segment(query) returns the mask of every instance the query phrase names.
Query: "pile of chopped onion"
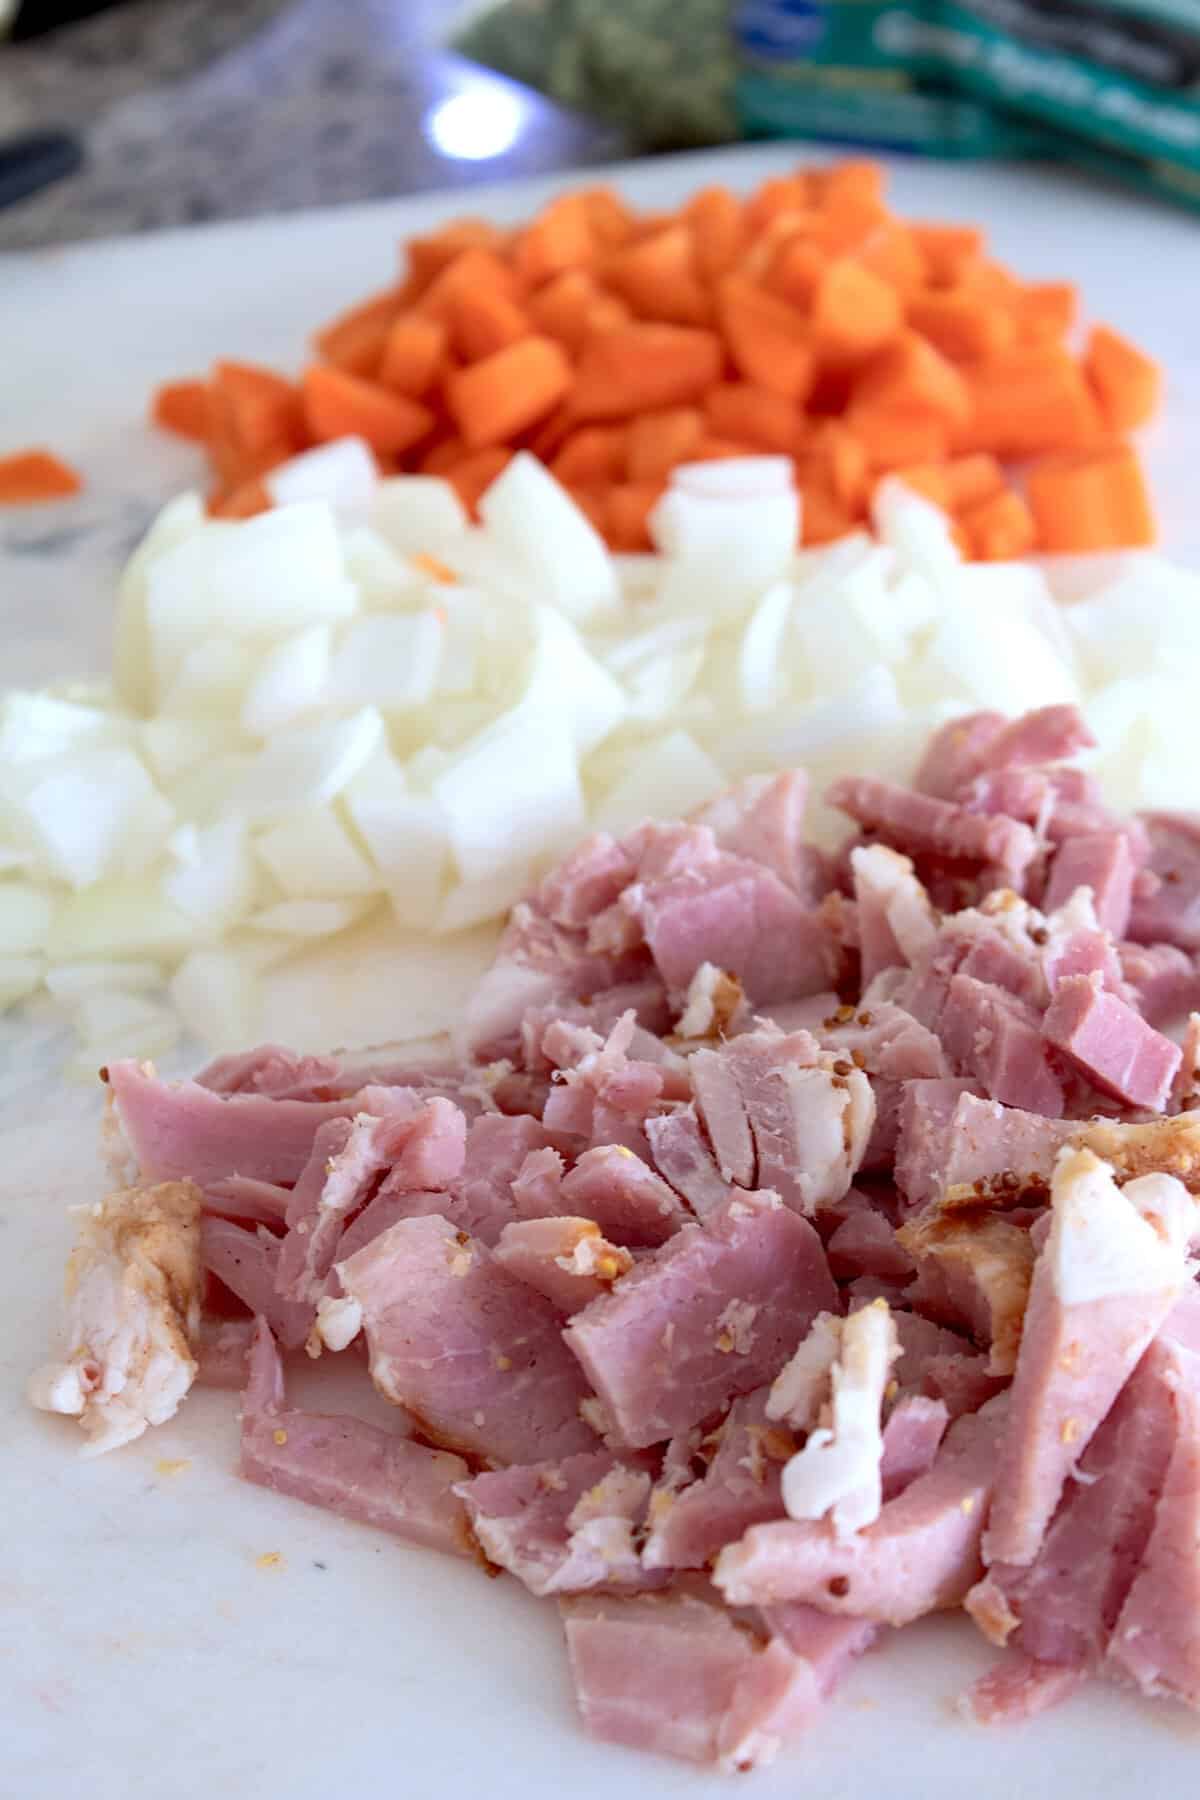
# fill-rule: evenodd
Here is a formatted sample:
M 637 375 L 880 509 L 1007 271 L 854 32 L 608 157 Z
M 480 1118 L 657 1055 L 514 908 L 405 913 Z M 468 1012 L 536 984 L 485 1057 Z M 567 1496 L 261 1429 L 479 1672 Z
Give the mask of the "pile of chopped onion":
M 612 556 L 569 497 L 531 456 L 519 455 L 482 498 L 480 525 L 470 525 L 449 485 L 424 476 L 377 480 L 363 446 L 350 439 L 307 454 L 272 475 L 278 508 L 245 523 L 209 521 L 194 494 L 169 504 L 121 579 L 112 682 L 9 694 L 0 707 L 0 1009 L 44 988 L 73 1014 L 89 1070 L 96 1054 L 163 1054 L 181 1028 L 220 1048 L 252 1033 L 255 984 L 267 968 L 389 906 L 398 925 L 444 936 L 501 916 L 540 871 L 590 828 L 620 832 L 644 817 L 685 815 L 742 774 L 805 763 L 817 794 L 834 773 L 873 769 L 903 778 L 927 730 L 962 709 L 1083 701 L 1100 744 L 1094 756 L 1115 805 L 1186 805 L 1194 798 L 1193 712 L 1200 668 L 1200 578 L 1146 553 L 1047 564 L 963 565 L 940 512 L 893 481 L 877 492 L 875 530 L 797 554 L 798 501 L 788 460 L 766 457 L 678 468 L 653 524 L 658 556 Z M 817 806 L 817 835 L 838 828 Z

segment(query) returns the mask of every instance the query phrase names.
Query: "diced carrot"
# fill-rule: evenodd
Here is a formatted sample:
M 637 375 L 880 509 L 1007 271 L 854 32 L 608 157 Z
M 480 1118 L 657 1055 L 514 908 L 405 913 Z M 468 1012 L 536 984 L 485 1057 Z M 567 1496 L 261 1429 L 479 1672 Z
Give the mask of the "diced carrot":
M 927 284 L 929 273 L 928 264 L 910 228 L 899 221 L 889 219 L 879 224 L 855 249 L 856 260 L 865 268 L 884 279 L 904 297 L 908 297 Z
M 480 288 L 457 296 L 452 313 L 452 332 L 455 348 L 468 361 L 480 360 L 532 334 L 532 324 L 523 309 L 507 295 Z
M 578 422 L 568 397 L 544 420 L 528 436 L 525 446 L 537 458 L 548 465 L 576 427 Z
M 687 462 L 717 461 L 750 456 L 758 453 L 755 446 L 733 439 L 706 434 L 699 438 L 688 454 Z
M 652 544 L 648 523 L 650 515 L 662 494 L 664 485 L 660 482 L 645 482 L 617 484 L 609 491 L 605 512 L 608 539 L 615 550 L 629 552 L 650 549 Z
M 625 468 L 627 427 L 621 426 L 585 426 L 574 432 L 567 438 L 549 465 L 552 474 L 566 486 L 593 488 L 605 486 L 624 477 Z
M 795 309 L 753 285 L 741 275 L 726 276 L 718 287 L 718 311 L 730 354 L 740 373 L 748 380 L 794 401 L 803 400 L 812 385 L 815 357 L 801 317 Z
M 530 295 L 526 303 L 527 310 L 536 330 L 544 335 L 558 339 L 572 355 L 576 355 L 589 331 L 589 312 L 602 296 L 592 275 L 583 270 L 567 270 Z
M 456 435 L 450 435 L 433 444 L 423 454 L 418 465 L 421 473 L 445 476 L 466 457 L 467 451 L 462 439 Z
M 926 414 L 947 424 L 963 423 L 971 413 L 972 396 L 960 371 L 915 332 L 905 331 L 857 374 L 852 389 L 849 421 L 853 427 L 856 414 L 862 410 L 898 412 L 908 414 Z
M 443 585 L 455 585 L 458 579 L 453 569 L 440 559 L 428 552 L 419 552 L 410 558 L 412 566 L 421 572 L 428 575 L 436 582 Z
M 1098 451 L 1048 456 L 1029 467 L 1026 492 L 1036 526 L 1038 546 L 1045 551 L 1077 553 L 1144 546 L 1153 543 L 1157 532 L 1140 462 L 1133 448 L 1127 445 Z
M 563 195 L 551 203 L 515 236 L 512 253 L 513 265 L 520 277 L 534 288 L 567 269 L 589 266 L 595 256 L 596 244 L 592 222 L 593 205 L 585 193 L 574 192 Z
M 154 423 L 178 435 L 193 441 L 204 442 L 207 436 L 209 417 L 206 380 L 195 378 L 163 383 L 153 394 L 151 415 Z
M 947 512 L 951 510 L 945 464 L 930 462 L 897 467 L 891 472 L 909 488 Z
M 421 398 L 431 389 L 443 370 L 447 353 L 449 332 L 440 320 L 405 313 L 389 329 L 379 370 L 379 378 L 383 385 L 411 398 Z
M 594 242 L 601 247 L 614 248 L 629 240 L 634 227 L 634 214 L 617 191 L 605 185 L 579 190 L 578 199 L 585 209 Z
M 304 416 L 311 434 L 320 443 L 355 434 L 381 454 L 401 454 L 420 441 L 433 428 L 434 416 L 429 408 L 411 399 L 324 365 L 312 364 L 305 370 L 302 380 Z
M 715 382 L 721 372 L 723 357 L 720 341 L 712 332 L 668 325 L 635 323 L 592 335 L 583 348 L 572 393 L 572 407 L 579 420 L 626 417 L 647 409 L 659 409 L 693 401 Z
M 849 427 L 862 444 L 872 469 L 891 470 L 922 463 L 939 462 L 945 458 L 949 442 L 949 427 L 945 421 L 926 411 L 906 412 L 902 410 L 858 407 L 848 417 Z
M 983 230 L 976 227 L 914 221 L 910 226 L 913 237 L 925 261 L 930 282 L 934 287 L 953 286 L 962 280 L 982 255 L 985 241 Z
M 434 233 L 409 239 L 406 248 L 408 270 L 413 289 L 412 297 L 423 292 L 441 271 L 466 249 L 500 250 L 504 242 L 503 234 L 494 224 L 481 218 L 463 217 L 452 221 Z
M 801 541 L 806 546 L 818 545 L 834 541 L 854 529 L 855 520 L 819 482 L 801 486 Z
M 959 447 L 984 449 L 1002 457 L 1094 446 L 1103 429 L 1099 409 L 1078 366 L 1066 351 L 1053 344 L 1016 347 L 966 370 L 971 402 L 970 420 L 958 437 Z
M 1074 283 L 1066 281 L 1036 283 L 1025 286 L 1014 299 L 1014 308 L 1020 337 L 1027 342 L 1061 341 L 1071 329 L 1078 312 L 1078 291 Z
M 422 316 L 437 318 L 451 327 L 456 306 L 461 296 L 474 292 L 488 291 L 514 297 L 519 287 L 513 272 L 494 251 L 475 247 L 462 250 L 440 270 L 416 302 L 415 310 Z
M 572 499 L 600 535 L 606 538 L 609 534 L 609 506 L 610 490 L 603 486 L 575 486 L 564 483 Z
M 1003 493 L 1007 485 L 1004 471 L 996 458 L 986 453 L 974 454 L 950 459 L 942 466 L 941 473 L 945 487 L 947 508 L 956 513 L 963 512 Z
M 571 367 L 560 344 L 553 339 L 532 335 L 448 377 L 445 396 L 452 416 L 467 446 L 474 450 L 494 446 L 536 424 L 563 399 L 571 385 Z
M 1017 327 L 1011 312 L 1003 306 L 977 297 L 969 284 L 966 291 L 952 288 L 932 290 L 912 297 L 907 306 L 908 323 L 946 357 L 956 361 L 984 358 L 1007 349 L 1015 340 Z
M 623 249 L 606 264 L 605 277 L 640 318 L 684 325 L 704 326 L 712 322 L 713 306 L 695 270 L 691 232 L 686 225 L 678 224 L 665 231 Z
M 513 453 L 510 449 L 496 446 L 479 450 L 463 459 L 447 472 L 447 478 L 455 488 L 463 505 L 473 516 L 477 516 L 477 507 L 480 497 L 511 461 Z
M 902 324 L 902 306 L 895 289 L 878 276 L 846 256 L 830 261 L 818 280 L 812 299 L 811 325 L 813 346 L 819 359 L 836 362 L 856 361 L 881 350 L 895 338 Z
M 73 495 L 82 489 L 83 481 L 78 472 L 52 452 L 44 449 L 34 448 L 0 457 L 0 505 L 17 505 L 42 503 Z
M 816 239 L 829 254 L 836 256 L 857 253 L 860 248 L 887 219 L 886 208 L 865 196 L 852 196 L 821 213 Z
M 869 459 L 865 444 L 845 424 L 830 419 L 819 427 L 802 453 L 800 461 L 806 466 L 816 465 L 829 493 L 846 512 L 853 515 L 864 505 L 869 489 Z
M 884 166 L 873 158 L 844 158 L 824 168 L 809 172 L 810 189 L 817 204 L 831 211 L 850 204 L 870 203 L 880 207 L 884 205 L 887 176 Z
M 970 555 L 975 559 L 987 561 L 1010 560 L 1024 556 L 1033 548 L 1035 537 L 1034 519 L 1027 503 L 1019 494 L 1010 489 L 987 499 L 961 512 L 959 522 L 966 535 Z
M 219 491 L 216 495 L 210 496 L 207 507 L 210 516 L 230 520 L 248 519 L 268 510 L 271 505 L 271 498 L 261 480 L 257 478 L 250 478 L 231 490 Z
M 402 309 L 403 301 L 400 288 L 388 288 L 341 314 L 315 334 L 313 343 L 321 359 L 354 374 L 372 376 L 376 371 L 389 328 Z
M 1136 429 L 1147 422 L 1157 410 L 1161 398 L 1162 372 L 1156 361 L 1112 328 L 1099 324 L 1091 329 L 1083 360 L 1084 370 L 1097 396 L 1105 423 L 1113 431 L 1122 434 Z
M 695 267 L 704 280 L 713 283 L 732 268 L 741 250 L 745 234 L 742 203 L 726 186 L 715 184 L 699 190 L 685 206 L 683 216 L 691 229 Z
M 747 443 L 761 449 L 787 454 L 795 450 L 801 434 L 801 421 L 795 405 L 778 393 L 747 383 L 722 383 L 711 388 L 703 400 L 709 429 L 715 435 Z
M 701 411 L 691 408 L 676 408 L 653 413 L 645 413 L 634 419 L 627 428 L 625 473 L 630 483 L 664 481 L 676 464 L 687 461 L 703 436 L 704 422 Z
M 214 365 L 209 396 L 225 413 L 232 435 L 241 449 L 250 454 L 291 446 L 299 448 L 303 440 L 299 396 L 291 381 L 271 370 L 230 360 L 223 360 Z
M 807 314 L 811 309 L 820 284 L 830 265 L 828 253 L 824 249 L 802 234 L 793 232 L 777 248 L 763 274 L 763 284 L 768 291 Z
M 811 212 L 815 202 L 810 172 L 801 170 L 786 176 L 770 177 L 763 182 L 745 204 L 745 216 L 751 232 L 756 235 L 774 219 L 783 214 L 793 212 Z
M 603 292 L 598 293 L 586 312 L 584 339 L 598 334 L 618 330 L 631 324 L 634 320 L 634 314 L 626 302 L 618 296 Z

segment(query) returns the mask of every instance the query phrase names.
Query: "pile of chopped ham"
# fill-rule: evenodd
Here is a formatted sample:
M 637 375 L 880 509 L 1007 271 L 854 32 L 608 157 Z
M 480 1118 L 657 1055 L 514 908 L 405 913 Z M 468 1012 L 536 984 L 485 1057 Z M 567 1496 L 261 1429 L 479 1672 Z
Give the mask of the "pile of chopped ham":
M 691 820 L 591 838 L 515 908 L 497 958 L 464 1017 L 455 1056 L 417 1068 L 258 1048 L 173 1085 L 129 1061 L 108 1068 L 108 1143 L 122 1190 L 88 1215 L 73 1265 L 69 1347 L 32 1385 L 36 1405 L 78 1416 L 94 1451 L 126 1442 L 172 1413 L 193 1379 L 242 1388 L 242 1475 L 426 1547 L 483 1561 L 559 1604 L 582 1719 L 598 1737 L 730 1769 L 755 1767 L 809 1723 L 856 1660 L 894 1629 L 933 1611 L 962 1607 L 1003 1655 L 963 1700 L 980 1721 L 1029 1717 L 1098 1675 L 1200 1707 L 1200 1304 L 1190 1252 L 1200 1219 L 1200 817 L 1116 817 L 1072 759 L 1090 743 L 1077 711 L 1054 705 L 1013 721 L 985 712 L 949 724 L 930 743 L 911 790 L 867 776 L 840 780 L 827 797 L 855 826 L 836 856 L 805 842 L 803 773 L 750 779 Z M 397 1412 L 397 1429 L 288 1406 L 284 1360 L 298 1352 L 354 1359 Z

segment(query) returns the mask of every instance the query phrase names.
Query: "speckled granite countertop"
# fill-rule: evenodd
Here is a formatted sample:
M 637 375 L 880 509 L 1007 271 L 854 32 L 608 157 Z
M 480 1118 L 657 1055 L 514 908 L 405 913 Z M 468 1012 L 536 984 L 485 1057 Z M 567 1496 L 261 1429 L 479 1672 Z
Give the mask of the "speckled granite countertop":
M 545 172 L 621 155 L 620 137 L 439 49 L 461 11 L 461 0 L 137 0 L 43 39 L 0 49 L 0 138 L 31 127 L 63 126 L 81 135 L 87 159 L 81 172 L 0 213 L 0 250 L 122 234 L 224 217 L 247 216 Z M 515 121 L 513 143 L 502 153 L 471 161 L 445 155 L 429 140 L 428 121 L 440 102 L 464 89 L 485 97 L 502 94 Z

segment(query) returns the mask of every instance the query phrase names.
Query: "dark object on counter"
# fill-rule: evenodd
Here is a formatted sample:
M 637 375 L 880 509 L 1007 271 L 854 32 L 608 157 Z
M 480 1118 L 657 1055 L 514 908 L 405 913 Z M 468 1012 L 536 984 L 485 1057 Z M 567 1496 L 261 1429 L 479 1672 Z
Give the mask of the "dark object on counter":
M 62 26 L 74 23 L 121 3 L 121 0 L 21 0 L 10 34 L 14 42 L 41 36 Z
M 0 208 L 14 204 L 36 193 L 56 181 L 74 173 L 82 166 L 84 159 L 81 145 L 75 137 L 63 131 L 27 132 L 0 143 Z

